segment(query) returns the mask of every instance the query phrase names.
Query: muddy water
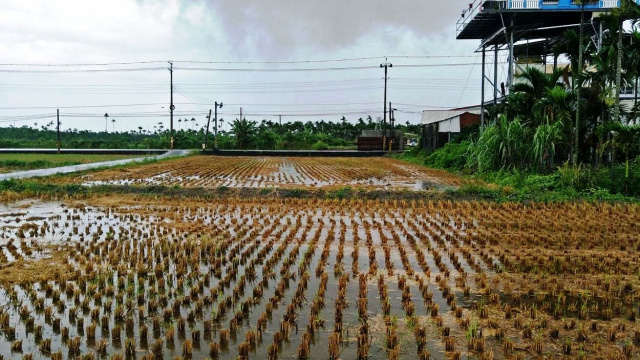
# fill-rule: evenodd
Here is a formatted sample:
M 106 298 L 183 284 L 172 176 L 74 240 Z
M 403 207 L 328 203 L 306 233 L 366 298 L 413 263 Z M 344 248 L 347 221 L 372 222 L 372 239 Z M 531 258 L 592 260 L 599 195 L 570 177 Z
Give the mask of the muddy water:
M 0 330 L 0 356 L 18 358 L 29 353 L 38 358 L 49 357 L 48 351 L 39 349 L 44 339 L 51 339 L 51 352 L 62 351 L 65 358 L 95 352 L 101 339 L 109 343 L 102 357 L 126 352 L 127 339 L 134 339 L 136 356 L 148 353 L 157 339 L 164 339 L 159 353 L 167 359 L 183 354 L 184 341 L 193 340 L 193 358 L 208 358 L 210 343 L 219 341 L 221 331 L 230 329 L 231 319 L 252 296 L 252 292 L 262 281 L 265 292 L 250 305 L 248 314 L 241 319 L 220 358 L 235 359 L 248 330 L 255 330 L 258 319 L 265 311 L 285 273 L 292 274 L 281 298 L 275 304 L 259 342 L 249 351 L 249 358 L 263 359 L 301 280 L 298 269 L 306 252 L 312 252 L 307 268 L 309 279 L 288 338 L 279 349 L 280 358 L 295 358 L 302 336 L 310 319 L 310 305 L 321 283 L 316 273 L 324 248 L 328 249 L 324 270 L 329 276 L 324 307 L 319 314 L 325 324 L 312 339 L 311 359 L 328 358 L 328 338 L 334 327 L 334 316 L 339 274 L 334 271 L 339 268 L 350 277 L 346 290 L 347 303 L 342 320 L 344 330 L 340 356 L 345 359 L 356 358 L 356 334 L 360 321 L 357 310 L 358 275 L 370 271 L 369 248 L 374 252 L 378 273 L 386 276 L 392 317 L 397 320 L 402 360 L 415 358 L 416 344 L 401 302 L 402 292 L 396 283 L 409 268 L 425 280 L 446 323 L 452 318 L 451 310 L 434 279 L 438 269 L 432 255 L 438 253 L 454 278 L 457 271 L 446 255 L 447 250 L 428 237 L 431 249 L 420 247 L 432 272 L 430 278 L 423 274 L 416 260 L 416 251 L 409 246 L 405 235 L 419 235 L 407 225 L 411 222 L 424 232 L 429 222 L 440 221 L 434 214 L 404 212 L 384 213 L 362 209 L 347 211 L 340 209 L 318 210 L 301 207 L 231 204 L 201 204 L 196 207 L 178 205 L 99 207 L 85 205 L 71 207 L 62 203 L 33 201 L 0 206 L 0 245 L 9 263 L 19 260 L 30 261 L 49 256 L 58 249 L 65 248 L 72 252 L 67 263 L 59 266 L 73 268 L 81 276 L 71 277 L 64 283 L 53 279 L 46 282 L 6 286 L 0 292 L 0 306 L 9 317 L 9 327 L 15 329 L 15 335 L 10 337 L 8 328 Z M 376 275 L 370 277 L 366 288 L 371 345 L 369 356 L 374 359 L 386 359 L 384 322 Z M 443 356 L 440 331 L 433 321 L 416 282 L 410 279 L 408 285 L 419 323 L 429 329 L 427 348 L 435 359 Z M 231 297 L 242 277 L 248 274 L 250 262 L 255 264 L 255 279 L 247 280 L 218 323 L 214 322 L 211 332 L 205 331 L 205 322 L 214 319 L 226 297 Z M 166 290 L 159 290 L 156 275 L 135 276 L 140 263 L 148 264 L 149 269 L 164 264 L 161 276 L 166 282 Z M 77 336 L 81 339 L 79 353 L 70 353 L 68 341 Z M 214 256 L 207 244 L 217 244 L 227 240 L 222 251 Z M 95 339 L 88 338 L 86 327 L 96 321 Z M 11 353 L 11 343 L 22 339 L 22 351 Z M 30 317 L 42 329 L 39 335 L 27 325 Z M 357 273 L 353 273 L 353 251 L 358 243 Z M 406 247 L 408 263 L 404 264 L 398 246 Z M 385 260 L 383 237 L 392 255 Z M 471 303 L 457 290 L 458 303 Z M 372 243 L 368 246 L 365 225 L 369 226 Z M 149 312 L 150 302 L 160 303 L 156 311 Z M 122 330 L 119 340 L 112 332 L 118 325 Z M 176 332 L 173 341 L 166 339 L 170 328 Z M 188 263 L 187 273 L 179 273 L 178 268 Z M 53 312 L 50 320 L 44 314 L 49 306 Z M 141 330 L 145 325 L 149 334 L 141 339 Z M 116 317 L 119 307 L 125 309 L 125 315 Z M 223 279 L 231 275 L 229 286 L 223 285 Z M 462 236 L 462 229 L 451 229 L 452 233 Z M 187 251 L 185 243 L 201 251 Z M 98 320 L 92 319 L 92 311 L 99 311 Z M 337 261 L 341 243 L 344 257 Z M 87 271 L 87 263 L 92 263 L 95 271 Z M 108 258 L 113 251 L 119 252 L 117 258 Z M 185 325 L 184 331 L 177 331 L 182 320 Z M 464 266 L 465 272 L 474 273 L 470 266 Z M 219 295 L 216 300 L 211 298 L 212 290 Z M 280 246 L 284 250 L 280 256 L 275 252 Z M 201 253 L 195 261 L 191 260 L 194 253 Z M 59 319 L 60 327 L 54 326 L 54 319 Z M 264 278 L 272 270 L 275 277 Z M 310 244 L 318 234 L 315 247 Z M 199 331 L 200 340 L 193 339 Z M 120 276 L 125 282 L 119 287 Z M 68 283 L 72 291 L 66 292 Z

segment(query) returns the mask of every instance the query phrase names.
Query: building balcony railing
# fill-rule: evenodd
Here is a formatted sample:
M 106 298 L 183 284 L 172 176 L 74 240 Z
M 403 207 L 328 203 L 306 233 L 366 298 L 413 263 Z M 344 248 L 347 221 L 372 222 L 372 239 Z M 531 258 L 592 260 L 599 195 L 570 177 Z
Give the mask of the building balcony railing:
M 620 0 L 484 0 L 474 0 L 467 8 L 463 10 L 460 18 L 458 19 L 456 29 L 458 34 L 471 22 L 478 13 L 486 12 L 510 10 L 556 10 L 575 11 L 580 10 L 583 1 L 585 2 L 585 9 L 589 11 L 615 8 L 620 6 Z M 632 0 L 638 4 L 640 4 L 640 0 Z
M 536 0 L 511 0 L 509 6 L 510 9 L 536 9 L 540 8 L 541 2 L 542 1 Z

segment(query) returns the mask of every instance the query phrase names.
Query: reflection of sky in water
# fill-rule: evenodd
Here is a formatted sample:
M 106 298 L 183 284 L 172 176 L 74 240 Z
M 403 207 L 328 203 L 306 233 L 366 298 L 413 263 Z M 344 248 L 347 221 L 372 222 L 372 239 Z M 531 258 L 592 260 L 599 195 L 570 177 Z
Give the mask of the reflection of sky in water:
M 83 186 L 111 185 L 158 186 L 176 186 L 190 188 L 213 188 L 223 186 L 231 188 L 302 187 L 316 188 L 345 186 L 416 191 L 434 189 L 441 189 L 445 187 L 443 180 L 436 175 L 425 173 L 424 169 L 400 163 L 385 163 L 383 167 L 379 165 L 372 166 L 362 163 L 344 163 L 337 159 L 335 163 L 310 162 L 285 158 L 269 159 L 255 159 L 233 161 L 222 173 L 220 169 L 207 173 L 205 162 L 192 169 L 178 170 L 166 170 L 151 176 L 138 178 L 135 174 L 117 176 L 113 179 L 91 180 L 91 175 L 84 177 Z
M 366 272 L 369 267 L 369 252 L 373 253 L 379 270 L 384 272 L 383 236 L 386 244 L 394 244 L 394 238 L 409 236 L 416 238 L 433 222 L 443 225 L 448 223 L 447 217 L 400 209 L 384 213 L 377 210 L 358 209 L 353 212 L 306 208 L 256 208 L 248 213 L 242 204 L 215 204 L 194 207 L 176 206 L 135 206 L 70 208 L 58 202 L 45 203 L 37 201 L 0 206 L 0 226 L 6 227 L 2 240 L 15 239 L 15 229 L 24 224 L 50 225 L 44 236 L 27 234 L 24 241 L 52 243 L 69 240 L 87 250 L 92 241 L 103 242 L 107 232 L 114 231 L 113 244 L 145 244 L 146 240 L 197 241 L 195 234 L 211 234 L 214 223 L 234 237 L 233 247 L 240 245 L 233 258 L 226 258 L 222 278 L 228 272 L 234 259 L 245 258 L 247 263 L 239 262 L 239 276 L 244 274 L 248 263 L 259 260 L 256 267 L 257 280 L 246 285 L 238 305 L 253 295 L 252 290 L 262 279 L 265 269 L 275 266 L 275 273 L 279 275 L 283 260 L 293 256 L 289 271 L 296 273 L 299 262 L 307 248 L 314 249 L 307 268 L 311 275 L 304 290 L 305 299 L 314 299 L 321 278 L 313 274 L 320 262 L 323 247 L 330 249 L 324 268 L 329 275 L 325 298 L 325 326 L 311 345 L 312 358 L 326 358 L 328 330 L 334 327 L 333 302 L 337 295 L 338 285 L 333 274 L 340 242 L 344 244 L 344 256 L 340 262 L 343 271 Z M 128 335 L 122 323 L 122 341 L 115 341 L 98 323 L 95 342 L 86 338 L 85 328 L 92 323 L 90 309 L 101 308 L 100 317 L 109 316 L 109 331 L 116 326 L 113 315 L 117 302 L 111 302 L 111 314 L 104 313 L 105 302 L 115 299 L 102 293 L 101 305 L 82 292 L 77 303 L 63 291 L 66 285 L 52 281 L 48 284 L 61 293 L 60 300 L 66 307 L 60 311 L 53 305 L 53 316 L 61 320 L 61 327 L 69 328 L 69 338 L 81 336 L 81 354 L 94 353 L 97 341 L 108 339 L 108 355 L 124 352 L 125 338 L 134 338 L 140 355 L 146 352 L 141 345 L 139 327 L 144 320 L 149 330 L 147 346 L 155 341 L 150 319 L 139 320 L 135 309 L 132 317 L 134 322 L 132 334 Z M 414 343 L 412 330 L 406 324 L 396 278 L 406 275 L 400 252 L 393 250 L 389 261 L 395 269 L 395 275 L 387 279 L 391 314 L 398 317 L 398 333 L 402 347 L 412 347 Z M 372 342 L 371 359 L 387 359 L 387 352 L 374 350 L 376 345 L 384 340 L 385 330 L 377 288 L 377 277 L 370 277 L 367 282 L 368 309 Z M 10 315 L 10 323 L 16 330 L 16 339 L 23 339 L 22 354 L 11 354 L 9 348 L 13 339 L 0 335 L 0 355 L 10 359 L 28 353 L 41 357 L 33 332 L 29 333 L 18 313 L 19 306 L 5 308 Z M 228 350 L 222 354 L 221 359 L 237 359 L 237 348 L 263 311 L 265 305 L 274 295 L 280 275 L 268 281 L 259 303 L 239 326 L 236 339 L 230 341 Z M 283 303 L 273 309 L 273 321 L 267 321 L 262 343 L 251 354 L 251 358 L 264 358 L 273 333 L 279 330 L 280 321 L 297 288 L 299 278 L 293 278 L 283 297 Z M 218 340 L 219 333 L 205 334 L 203 320 L 213 318 L 216 309 L 214 305 L 204 307 L 202 315 L 187 325 L 184 339 L 190 339 L 193 332 L 198 329 L 202 338 L 194 348 L 193 358 L 206 358 L 210 342 Z M 46 321 L 41 311 L 32 311 L 36 325 L 43 326 L 43 339 L 52 338 L 52 351 L 62 350 L 64 358 L 69 358 L 68 347 L 61 342 L 61 335 Z M 18 287 L 13 290 L 18 303 L 34 310 L 34 301 L 28 292 L 33 291 L 37 297 L 45 299 L 45 307 L 52 306 L 52 298 L 46 296 L 42 284 L 36 283 L 28 290 Z M 440 306 L 439 314 L 443 316 L 445 325 L 455 329 L 456 319 L 449 315 L 450 308 L 432 277 L 423 277 L 433 294 L 432 300 Z M 414 276 L 408 276 L 407 284 L 414 298 L 416 316 L 425 324 L 429 317 L 429 310 L 420 299 L 420 290 Z M 295 358 L 303 331 L 293 330 L 280 351 L 280 358 Z M 360 324 L 354 303 L 344 310 L 343 325 L 352 334 L 357 333 Z M 447 248 L 428 237 L 421 241 L 429 244 L 429 250 L 440 254 L 444 264 L 452 271 L 451 282 L 458 275 L 446 256 Z M 169 265 L 164 269 L 163 278 L 172 279 L 175 288 L 176 274 L 175 257 L 184 255 L 179 251 L 168 253 Z M 165 359 L 182 354 L 182 341 L 177 332 L 172 347 L 165 343 L 162 349 Z M 297 324 L 309 324 L 311 301 L 304 301 L 296 312 Z M 341 348 L 341 358 L 355 359 L 357 346 L 353 337 L 345 334 L 345 339 L 352 344 Z M 78 315 L 84 322 L 82 328 L 69 314 L 86 298 L 88 311 L 79 311 Z M 150 282 L 141 282 L 134 276 L 132 287 L 147 295 L 153 287 Z M 437 339 L 428 341 L 427 348 L 435 357 L 443 353 L 441 342 Z M 416 270 L 420 269 L 413 248 L 405 243 L 410 265 Z M 264 260 L 273 256 L 281 243 L 285 250 L 275 265 L 268 265 Z M 210 284 L 202 283 L 203 291 L 200 300 L 221 282 L 212 276 Z M 185 319 L 199 299 L 191 299 L 191 304 L 180 306 L 180 317 Z M 212 263 L 201 260 L 199 278 L 212 272 Z M 346 289 L 349 295 L 358 293 L 358 280 L 347 282 Z M 222 296 L 230 296 L 239 278 L 234 277 Z M 10 301 L 7 289 L 0 288 L 0 305 Z M 231 308 L 219 326 L 226 329 L 235 309 Z M 129 259 L 120 259 L 120 265 L 135 272 L 135 265 L 128 264 Z M 442 228 L 447 233 L 463 235 L 464 229 Z M 176 229 L 178 222 L 201 226 Z M 270 249 L 262 259 L 256 254 L 266 246 Z M 170 309 L 178 295 L 172 295 L 165 309 Z M 351 254 L 357 247 L 359 256 L 358 262 L 354 262 Z M 166 327 L 161 326 L 158 337 L 165 339 Z M 302 239 L 301 247 L 295 252 L 297 241 L 291 241 L 290 233 L 295 240 Z M 143 296 L 142 308 L 146 309 L 150 297 Z M 73 227 L 78 227 L 81 236 L 74 235 Z M 126 289 L 115 288 L 116 293 L 122 294 Z M 273 245 L 267 245 L 267 238 L 274 240 Z M 188 294 L 191 284 L 187 284 L 184 291 Z M 365 222 L 370 230 L 370 238 L 365 228 Z M 436 269 L 430 257 L 429 266 Z M 73 257 L 69 262 L 78 265 Z M 172 317 L 175 330 L 177 320 Z M 388 228 L 388 222 L 396 225 Z M 77 288 L 73 281 L 67 282 Z
M 375 178 L 347 181 L 319 181 L 302 177 L 297 178 L 288 176 L 281 181 L 260 175 L 254 177 L 239 179 L 232 177 L 211 177 L 207 184 L 197 185 L 188 184 L 180 185 L 186 180 L 193 180 L 200 179 L 200 176 L 184 177 L 173 177 L 164 175 L 161 177 L 156 176 L 145 179 L 130 179 L 98 181 L 86 181 L 81 184 L 87 186 L 114 185 L 165 186 L 208 187 L 224 186 L 234 188 L 260 188 L 290 186 L 298 186 L 318 188 L 333 186 L 354 186 L 371 187 L 389 189 L 403 189 L 415 191 L 434 189 L 441 189 L 447 187 L 432 181 L 415 181 L 387 180 Z

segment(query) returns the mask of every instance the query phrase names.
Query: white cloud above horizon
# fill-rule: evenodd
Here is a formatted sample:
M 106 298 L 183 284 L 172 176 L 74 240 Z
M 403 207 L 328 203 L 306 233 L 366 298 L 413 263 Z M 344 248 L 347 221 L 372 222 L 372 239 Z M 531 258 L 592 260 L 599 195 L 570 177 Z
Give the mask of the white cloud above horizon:
M 334 63 L 306 64 L 239 64 L 226 66 L 262 68 L 378 66 L 385 56 L 450 56 L 450 58 L 390 58 L 394 64 L 476 63 L 476 66 L 447 66 L 412 68 L 395 67 L 390 70 L 389 100 L 395 103 L 451 107 L 475 104 L 479 101 L 480 59 L 474 52 L 478 42 L 455 40 L 455 25 L 460 9 L 467 5 L 462 1 L 323 1 L 298 1 L 294 7 L 290 1 L 247 1 L 114 0 L 109 2 L 68 0 L 56 1 L 21 0 L 7 2 L 0 11 L 0 63 L 64 64 L 183 60 L 235 62 L 296 61 L 327 59 L 380 57 L 373 59 Z M 202 119 L 212 106 L 191 104 L 224 101 L 223 116 L 233 118 L 241 105 L 249 114 L 362 112 L 362 116 L 382 116 L 383 70 L 375 69 L 310 72 L 211 72 L 174 70 L 176 111 L 198 113 Z M 121 131 L 168 121 L 168 115 L 143 118 L 125 117 L 126 113 L 165 113 L 169 99 L 169 71 L 157 70 L 140 72 L 79 73 L 4 73 L 0 85 L 0 126 L 7 126 L 6 121 L 15 115 L 54 114 L 56 110 L 36 108 L 153 103 L 145 107 L 61 109 L 64 128 L 101 130 L 105 120 L 97 117 L 63 117 L 68 113 L 99 115 L 105 112 L 123 114 L 115 129 Z M 397 121 L 419 122 L 421 107 L 398 105 Z M 298 118 L 303 121 L 320 119 L 336 121 L 341 115 Z M 34 68 L 0 66 L 0 70 Z M 223 65 L 196 65 L 175 63 L 177 67 Z M 136 66 L 166 67 L 163 63 Z M 24 119 L 22 124 L 33 125 L 33 121 Z M 29 107 L 29 109 L 5 109 L 8 107 Z M 361 116 L 355 114 L 346 118 L 354 120 Z M 287 85 L 267 85 L 281 82 Z

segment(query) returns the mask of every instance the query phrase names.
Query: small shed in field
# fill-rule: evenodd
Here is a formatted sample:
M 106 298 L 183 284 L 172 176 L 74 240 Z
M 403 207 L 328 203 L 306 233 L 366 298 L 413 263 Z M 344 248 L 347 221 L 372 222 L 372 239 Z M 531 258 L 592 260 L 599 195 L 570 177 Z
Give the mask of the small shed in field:
M 430 150 L 434 150 L 442 147 L 460 133 L 464 129 L 470 126 L 475 125 L 480 123 L 481 111 L 479 107 L 474 107 L 446 110 L 424 110 L 422 116 L 421 122 L 422 126 L 423 148 Z

